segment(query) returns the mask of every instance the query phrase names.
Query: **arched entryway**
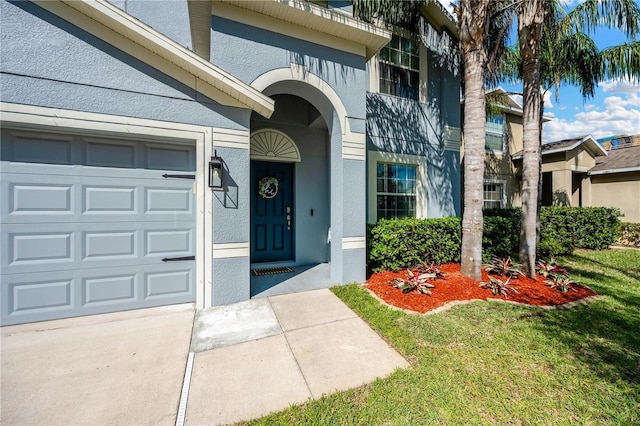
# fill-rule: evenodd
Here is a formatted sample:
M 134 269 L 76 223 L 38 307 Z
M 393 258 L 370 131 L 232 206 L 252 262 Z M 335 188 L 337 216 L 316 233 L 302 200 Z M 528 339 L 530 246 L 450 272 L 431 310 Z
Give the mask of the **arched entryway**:
M 257 114 L 252 115 L 250 152 L 251 166 L 251 213 L 250 246 L 252 270 L 287 266 L 293 268 L 293 272 L 276 274 L 263 277 L 252 276 L 252 296 L 289 292 L 328 286 L 331 281 L 328 263 L 330 259 L 330 150 L 328 128 L 319 111 L 307 100 L 291 94 L 276 94 L 271 96 L 275 100 L 276 108 L 271 118 L 267 119 Z M 309 282 L 308 278 L 300 279 L 302 274 L 315 269 L 314 282 Z M 273 288 L 280 285 L 282 290 L 278 291 Z

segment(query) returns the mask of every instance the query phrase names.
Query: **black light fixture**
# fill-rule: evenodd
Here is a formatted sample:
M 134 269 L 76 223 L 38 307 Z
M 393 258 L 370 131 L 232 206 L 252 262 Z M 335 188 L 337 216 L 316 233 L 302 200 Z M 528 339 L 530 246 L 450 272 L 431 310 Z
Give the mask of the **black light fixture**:
M 214 151 L 214 155 L 211 159 L 209 163 L 209 187 L 213 189 L 223 189 L 223 163 L 221 158 L 217 156 L 217 151 Z

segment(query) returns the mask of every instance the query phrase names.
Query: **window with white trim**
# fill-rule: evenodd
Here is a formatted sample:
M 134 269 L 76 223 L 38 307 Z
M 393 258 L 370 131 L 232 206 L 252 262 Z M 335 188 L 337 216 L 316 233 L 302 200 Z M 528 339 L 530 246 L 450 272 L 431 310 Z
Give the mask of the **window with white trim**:
M 416 184 L 417 166 L 413 165 L 397 164 L 378 162 L 376 166 L 376 183 L 377 187 L 376 191 L 377 217 L 378 221 L 383 218 L 389 219 L 396 218 L 416 217 Z
M 503 151 L 504 147 L 504 116 L 500 115 L 495 116 L 493 115 L 488 115 L 485 127 L 485 149 L 491 151 Z
M 418 101 L 419 96 L 419 86 L 420 78 L 419 69 L 420 65 L 419 50 L 419 42 L 397 35 L 393 35 L 391 41 L 380 51 L 379 58 L 379 91 L 382 93 L 410 99 Z
M 504 208 L 504 183 L 485 183 L 483 189 L 483 209 L 500 208 Z

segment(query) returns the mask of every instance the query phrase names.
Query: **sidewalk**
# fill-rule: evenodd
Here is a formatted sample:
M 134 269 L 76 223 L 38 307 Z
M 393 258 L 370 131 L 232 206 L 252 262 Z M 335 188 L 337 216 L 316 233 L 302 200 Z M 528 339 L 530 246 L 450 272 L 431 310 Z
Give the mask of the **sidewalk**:
M 404 368 L 409 365 L 353 312 L 327 289 L 277 296 L 194 312 L 190 304 L 2 328 L 2 424 L 176 424 L 176 420 L 188 424 L 222 424 L 251 419 L 339 390 L 349 389 L 388 375 L 397 368 Z M 188 398 L 184 395 L 181 402 L 186 412 L 178 416 L 184 378 L 189 387 Z M 192 368 L 191 376 L 184 377 L 188 367 Z

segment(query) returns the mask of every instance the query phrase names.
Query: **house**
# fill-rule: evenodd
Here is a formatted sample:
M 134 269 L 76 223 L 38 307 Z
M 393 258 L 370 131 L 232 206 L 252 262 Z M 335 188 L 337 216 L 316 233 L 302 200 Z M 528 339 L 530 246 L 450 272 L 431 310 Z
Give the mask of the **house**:
M 623 214 L 622 221 L 640 223 L 640 134 L 625 138 L 627 143 L 620 143 L 613 149 L 609 149 L 606 156 L 598 156 L 595 160 L 595 166 L 588 171 L 591 191 L 591 206 L 618 207 Z
M 0 1 L 2 47 L 0 64 L 1 176 L 1 325 L 13 324 L 189 302 L 201 308 L 244 301 L 257 294 L 258 280 L 250 271 L 287 266 L 293 273 L 270 277 L 276 283 L 315 266 L 323 286 L 365 280 L 365 225 L 385 217 L 439 217 L 460 214 L 460 80 L 455 51 L 455 24 L 438 2 L 426 1 L 419 35 L 397 28 L 388 30 L 353 18 L 349 2 L 282 0 L 254 1 L 129 0 L 41 1 Z
M 618 207 L 624 215 L 623 221 L 640 222 L 640 135 L 619 135 L 597 140 L 589 135 L 542 144 L 542 205 L 580 206 L 589 207 Z M 484 197 L 484 208 L 521 207 L 521 200 L 523 135 L 522 120 L 523 108 L 515 98 L 499 87 L 486 91 L 487 101 L 491 106 L 486 125 Z M 543 121 L 550 120 L 544 116 Z

